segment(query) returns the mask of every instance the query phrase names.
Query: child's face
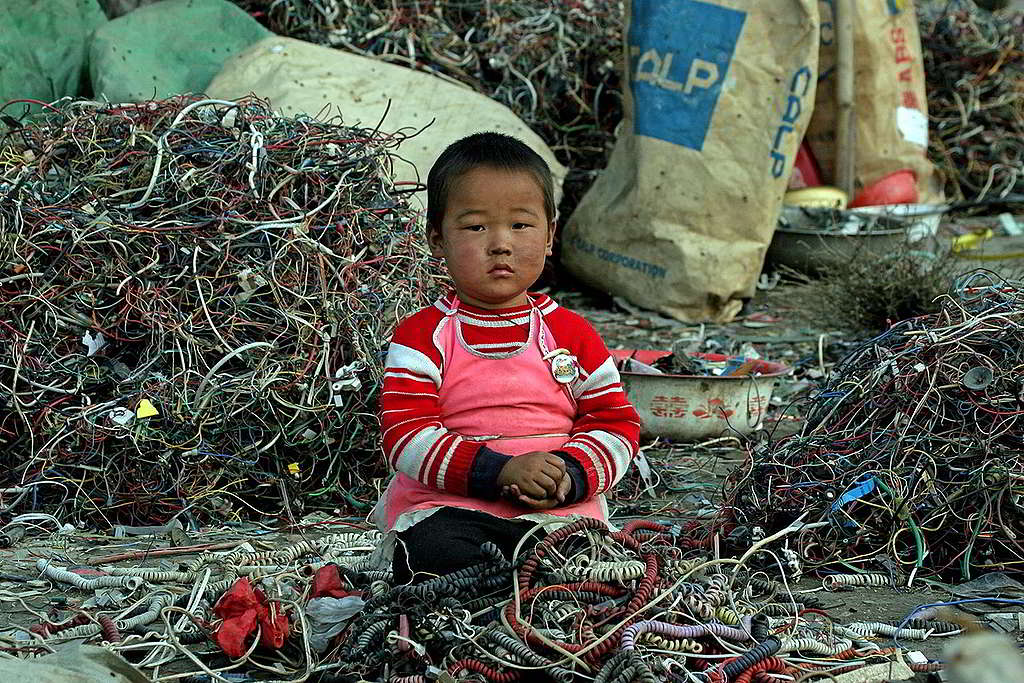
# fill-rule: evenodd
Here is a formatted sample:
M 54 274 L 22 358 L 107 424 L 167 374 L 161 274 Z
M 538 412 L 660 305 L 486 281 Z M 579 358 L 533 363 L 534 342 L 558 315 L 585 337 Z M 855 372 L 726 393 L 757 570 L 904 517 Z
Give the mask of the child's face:
M 541 187 L 530 173 L 523 171 L 510 171 L 481 166 L 470 170 L 458 179 L 449 194 L 440 232 L 432 230 L 428 238 L 432 254 L 445 259 L 461 302 L 489 309 L 523 305 L 527 303 L 526 291 L 541 275 L 546 256 L 551 254 L 555 222 L 547 220 Z

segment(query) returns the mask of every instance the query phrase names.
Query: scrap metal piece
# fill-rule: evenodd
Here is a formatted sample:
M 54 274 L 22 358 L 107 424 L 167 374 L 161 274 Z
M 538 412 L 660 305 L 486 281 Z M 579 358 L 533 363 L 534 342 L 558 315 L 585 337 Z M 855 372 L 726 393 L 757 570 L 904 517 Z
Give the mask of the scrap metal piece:
M 962 382 L 965 387 L 972 390 L 982 390 L 988 387 L 994 379 L 994 373 L 988 368 L 980 366 L 971 369 L 966 372 L 962 378 Z

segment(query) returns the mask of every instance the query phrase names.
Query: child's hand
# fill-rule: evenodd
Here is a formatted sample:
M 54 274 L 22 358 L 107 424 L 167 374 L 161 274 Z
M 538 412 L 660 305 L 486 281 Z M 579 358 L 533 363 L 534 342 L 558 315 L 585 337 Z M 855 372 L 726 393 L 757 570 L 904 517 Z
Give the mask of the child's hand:
M 553 508 L 563 503 L 571 488 L 571 477 L 566 473 L 559 482 L 554 496 L 541 499 L 534 498 L 521 493 L 517 485 L 513 485 L 504 487 L 502 493 L 503 497 L 531 508 L 539 510 L 544 510 Z
M 539 501 L 555 497 L 566 474 L 565 464 L 560 457 L 548 452 L 532 452 L 513 457 L 504 465 L 497 482 L 502 488 L 516 486 L 519 494 Z

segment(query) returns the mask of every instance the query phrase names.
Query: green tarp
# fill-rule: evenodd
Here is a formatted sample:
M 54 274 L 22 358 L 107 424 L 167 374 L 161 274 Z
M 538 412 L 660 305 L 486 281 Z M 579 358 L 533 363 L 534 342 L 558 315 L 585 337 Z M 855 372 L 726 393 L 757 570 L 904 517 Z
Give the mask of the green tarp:
M 0 4 L 0 105 L 14 99 L 32 99 L 49 102 L 64 96 L 79 94 L 82 89 L 89 38 L 93 31 L 107 21 L 96 0 L 8 0 Z M 5 110 L 6 114 L 16 116 L 22 109 L 13 107 Z
M 166 97 L 184 93 L 201 93 L 227 60 L 271 33 L 241 9 L 225 0 L 164 0 L 140 8 L 107 23 L 95 32 L 89 53 L 89 68 L 94 96 L 116 102 L 135 101 Z

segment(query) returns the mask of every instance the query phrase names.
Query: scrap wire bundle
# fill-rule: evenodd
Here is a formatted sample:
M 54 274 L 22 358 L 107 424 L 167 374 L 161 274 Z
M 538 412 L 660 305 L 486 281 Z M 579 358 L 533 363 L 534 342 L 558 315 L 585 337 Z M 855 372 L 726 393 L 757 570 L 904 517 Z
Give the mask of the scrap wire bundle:
M 1024 404 L 1024 283 L 1001 280 L 980 270 L 962 278 L 943 302 L 940 313 L 902 321 L 863 345 L 837 366 L 821 392 L 811 399 L 805 428 L 798 434 L 758 449 L 745 469 L 734 474 L 727 496 L 735 522 L 750 531 L 755 527 L 778 528 L 803 515 L 804 521 L 827 523 L 800 535 L 797 545 L 806 562 L 815 567 L 865 567 L 887 556 L 910 581 L 917 571 L 968 578 L 990 568 L 1022 569 L 1024 560 Z
M 90 637 L 137 661 L 157 679 L 162 665 L 207 674 L 262 670 L 275 672 L 278 680 L 301 680 L 322 672 L 326 681 L 390 681 L 394 683 L 424 683 L 450 675 L 458 678 L 510 683 L 540 669 L 558 683 L 592 679 L 598 683 L 664 680 L 722 682 L 771 681 L 773 673 L 799 677 L 814 672 L 837 674 L 877 663 L 883 679 L 896 651 L 883 646 L 887 639 L 918 640 L 957 633 L 955 625 L 918 619 L 901 624 L 834 622 L 809 595 L 798 601 L 777 582 L 742 570 L 743 560 L 710 560 L 679 529 L 647 521 L 630 522 L 621 532 L 611 532 L 595 519 L 574 522 L 523 548 L 514 566 L 493 546 L 483 546 L 493 558 L 473 567 L 412 586 L 393 586 L 353 551 L 359 540 L 338 537 L 269 553 L 204 554 L 178 574 L 140 569 L 110 570 L 122 581 L 134 580 L 146 597 L 134 610 L 86 614 L 86 625 L 65 630 L 45 624 L 34 627 L 43 643 L 11 643 L 24 653 L 69 639 Z M 266 586 L 274 632 L 288 637 L 254 639 L 243 655 L 231 662 L 207 637 L 222 644 L 226 625 L 215 620 L 211 606 L 235 575 Z M 339 563 L 344 581 L 335 595 L 361 593 L 361 612 L 341 616 L 343 603 L 337 601 L 333 618 L 312 596 L 307 577 L 327 559 Z M 916 664 L 918 671 L 936 671 L 941 664 Z M 47 578 L 68 577 L 50 570 Z M 105 620 L 120 628 L 101 628 Z
M 931 129 L 929 155 L 942 171 L 946 181 L 945 194 L 955 200 L 975 200 L 1000 197 L 1024 191 L 1024 13 L 992 13 L 978 8 L 972 1 L 921 3 L 919 18 L 924 55 Z
M 642 454 L 637 456 L 637 466 L 630 468 L 622 479 L 608 495 L 609 504 L 615 516 L 670 518 L 691 518 L 696 514 L 716 512 L 722 489 L 720 478 L 742 461 L 741 441 L 733 437 L 722 437 L 706 443 L 663 444 L 659 447 L 645 448 Z
M 233 0 L 276 33 L 375 57 L 449 76 L 508 106 L 547 142 L 561 162 L 571 169 L 565 188 L 567 203 L 562 213 L 566 216 L 592 181 L 597 170 L 604 167 L 616 124 L 621 120 L 620 68 L 624 12 L 621 0 L 554 3 L 537 0 L 464 0 L 456 3 L 433 0 L 368 0 L 321 3 L 304 0 Z
M 277 117 L 261 100 L 220 101 L 179 98 L 125 106 L 80 101 L 60 103 L 39 123 L 6 131 L 0 150 L 0 482 L 35 506 L 61 501 L 82 513 L 123 520 L 162 520 L 191 503 L 203 505 L 213 493 L 251 490 L 286 475 L 291 487 L 307 494 L 357 486 L 376 466 L 375 390 L 382 372 L 382 354 L 395 319 L 428 301 L 434 287 L 417 228 L 417 215 L 390 179 L 390 152 L 402 139 L 329 121 Z

